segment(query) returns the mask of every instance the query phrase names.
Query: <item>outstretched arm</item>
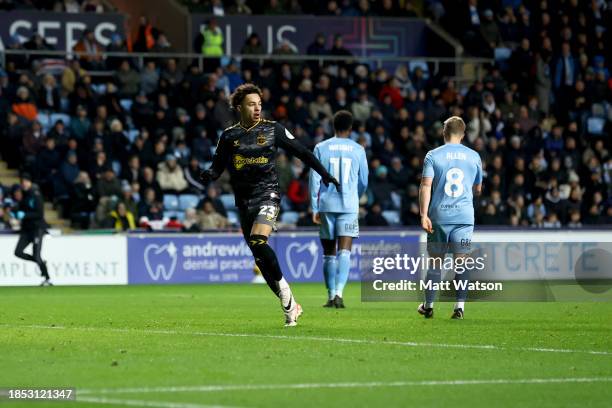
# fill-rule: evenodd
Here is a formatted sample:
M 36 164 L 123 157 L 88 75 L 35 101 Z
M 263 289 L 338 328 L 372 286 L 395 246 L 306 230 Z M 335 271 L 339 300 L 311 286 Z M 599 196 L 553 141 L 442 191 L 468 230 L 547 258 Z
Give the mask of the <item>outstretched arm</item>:
M 331 175 L 314 155 L 314 154 L 297 141 L 293 135 L 281 125 L 277 123 L 275 131 L 275 140 L 276 146 L 282 148 L 297 157 L 321 176 L 321 181 L 327 186 L 329 183 L 334 184 L 339 192 L 341 191 L 339 182 Z

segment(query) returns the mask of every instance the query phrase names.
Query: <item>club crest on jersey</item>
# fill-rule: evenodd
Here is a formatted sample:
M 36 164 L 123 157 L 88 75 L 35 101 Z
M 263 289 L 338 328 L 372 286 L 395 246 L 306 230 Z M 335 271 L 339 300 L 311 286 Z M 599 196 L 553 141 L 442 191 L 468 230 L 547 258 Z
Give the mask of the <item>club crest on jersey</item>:
M 257 137 L 256 141 L 258 145 L 265 145 L 266 143 L 266 138 L 264 134 L 263 133 L 259 133 L 257 136 Z

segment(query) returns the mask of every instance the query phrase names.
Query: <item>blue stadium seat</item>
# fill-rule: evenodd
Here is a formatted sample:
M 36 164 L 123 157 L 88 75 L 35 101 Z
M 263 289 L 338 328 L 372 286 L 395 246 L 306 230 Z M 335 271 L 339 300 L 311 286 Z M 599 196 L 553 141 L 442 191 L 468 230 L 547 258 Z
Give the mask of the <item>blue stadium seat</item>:
M 390 225 L 399 225 L 401 224 L 400 215 L 398 211 L 389 210 L 381 212 L 384 218 L 385 218 Z
M 185 194 L 179 196 L 179 208 L 184 211 L 190 208 L 197 208 L 200 199 L 197 195 L 193 194 Z
M 70 126 L 71 118 L 69 115 L 61 113 L 52 113 L 50 116 L 51 127 L 52 126 L 59 120 L 63 120 L 62 121 L 66 127 Z
M 391 192 L 391 199 L 393 206 L 393 208 L 397 210 L 401 209 L 401 195 L 396 192 Z
M 121 105 L 123 109 L 129 112 L 133 103 L 133 100 L 131 99 L 121 99 L 120 101 L 120 105 Z
M 127 136 L 131 143 L 133 143 L 135 139 L 139 136 L 140 132 L 138 129 L 134 129 L 127 132 Z
M 236 208 L 233 194 L 223 194 L 219 197 L 226 210 L 232 210 Z
M 170 194 L 164 194 L 163 201 L 164 209 L 167 211 L 174 211 L 179 210 L 179 201 L 178 196 Z
M 41 125 L 45 133 L 52 127 L 50 115 L 46 113 L 38 113 L 37 118 L 37 120 Z
M 284 224 L 296 224 L 299 218 L 299 213 L 294 211 L 287 211 L 282 213 L 280 218 L 280 222 Z
M 238 214 L 236 211 L 227 211 L 227 217 L 229 222 L 232 226 L 236 226 L 239 225 L 239 221 Z

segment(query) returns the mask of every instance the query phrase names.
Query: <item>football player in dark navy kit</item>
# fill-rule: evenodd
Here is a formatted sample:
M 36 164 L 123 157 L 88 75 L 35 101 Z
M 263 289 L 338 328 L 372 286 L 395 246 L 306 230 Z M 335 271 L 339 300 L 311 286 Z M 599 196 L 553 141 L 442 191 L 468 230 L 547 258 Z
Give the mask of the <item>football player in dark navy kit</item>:
M 27 174 L 21 175 L 21 185 L 23 196 L 19 202 L 16 213 L 17 218 L 21 220 L 21 225 L 19 239 L 14 254 L 19 258 L 29 261 L 35 262 L 38 266 L 44 279 L 40 286 L 51 286 L 50 277 L 47 270 L 46 262 L 42 260 L 41 255 L 43 237 L 47 230 L 48 226 L 44 219 L 44 203 L 38 191 L 33 188 L 31 177 Z M 32 245 L 32 255 L 28 254 L 23 250 L 31 243 Z
M 308 166 L 321 175 L 323 184 L 332 184 L 339 188 L 339 182 L 332 177 L 310 151 L 298 142 L 290 132 L 279 123 L 261 118 L 261 90 L 253 84 L 243 84 L 237 88 L 231 97 L 231 106 L 240 113 L 240 122 L 226 129 L 220 137 L 210 168 L 202 172 L 201 177 L 205 183 L 218 178 L 226 168 L 229 172 L 244 237 L 254 255 L 255 261 L 270 288 L 280 299 L 284 314 L 286 326 L 295 326 L 302 311 L 301 306 L 295 302 L 290 287 L 284 278 L 274 251 L 268 244 L 268 238 L 272 231 L 280 208 L 280 194 L 275 162 L 277 149 L 281 148 L 299 158 Z

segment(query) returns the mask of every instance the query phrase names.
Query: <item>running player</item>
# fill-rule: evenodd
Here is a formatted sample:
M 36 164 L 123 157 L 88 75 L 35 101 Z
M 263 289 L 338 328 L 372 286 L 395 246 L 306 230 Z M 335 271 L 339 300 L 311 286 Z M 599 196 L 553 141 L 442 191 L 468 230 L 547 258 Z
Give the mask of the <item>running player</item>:
M 270 288 L 280 299 L 285 318 L 285 326 L 295 326 L 303 309 L 295 301 L 290 288 L 281 271 L 275 252 L 268 244 L 268 238 L 272 231 L 280 208 L 280 196 L 278 179 L 275 163 L 277 149 L 281 148 L 297 157 L 320 174 L 324 184 L 333 184 L 339 189 L 338 181 L 330 175 L 310 151 L 300 144 L 290 132 L 279 123 L 263 119 L 261 115 L 261 89 L 252 84 L 243 84 L 237 88 L 231 96 L 231 106 L 240 113 L 240 122 L 226 129 L 220 137 L 211 167 L 200 174 L 204 184 L 219 177 L 226 168 L 229 172 L 244 237 L 254 255 L 255 261 Z

